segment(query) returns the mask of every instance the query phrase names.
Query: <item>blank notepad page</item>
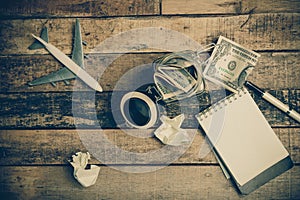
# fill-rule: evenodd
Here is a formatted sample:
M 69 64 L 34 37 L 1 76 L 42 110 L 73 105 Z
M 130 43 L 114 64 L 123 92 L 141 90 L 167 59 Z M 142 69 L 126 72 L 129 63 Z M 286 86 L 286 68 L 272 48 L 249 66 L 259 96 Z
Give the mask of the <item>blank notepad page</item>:
M 222 101 L 212 108 L 205 111 L 197 116 L 199 122 L 217 152 L 225 165 L 235 180 L 239 185 L 243 185 L 270 167 L 289 155 L 288 153 L 272 129 L 246 89 L 245 88 L 238 94 L 236 94 Z

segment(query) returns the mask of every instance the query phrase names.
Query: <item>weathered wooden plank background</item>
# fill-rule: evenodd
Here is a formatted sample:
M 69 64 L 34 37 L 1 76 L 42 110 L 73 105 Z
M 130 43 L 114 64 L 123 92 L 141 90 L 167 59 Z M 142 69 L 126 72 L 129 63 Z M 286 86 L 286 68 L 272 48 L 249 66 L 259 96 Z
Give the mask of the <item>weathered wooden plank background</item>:
M 252 1 L 240 0 L 124 0 L 102 0 L 98 1 L 78 0 L 74 1 L 58 0 L 51 1 L 33 0 L 18 0 L 14 1 L 0 1 L 0 162 L 0 197 L 6 199 L 241 199 L 300 199 L 300 125 L 255 95 L 254 98 L 281 141 L 290 153 L 295 165 L 293 169 L 281 175 L 247 196 L 240 196 L 231 182 L 225 179 L 212 153 L 200 159 L 198 155 L 200 146 L 204 143 L 203 131 L 197 129 L 197 124 L 191 113 L 184 124 L 190 134 L 195 134 L 194 141 L 185 153 L 170 166 L 154 172 L 138 174 L 125 173 L 105 166 L 94 158 L 90 162 L 102 166 L 96 185 L 84 190 L 72 177 L 72 169 L 68 163 L 70 156 L 78 151 L 87 151 L 78 136 L 74 122 L 72 110 L 73 85 L 78 82 L 72 80 L 69 86 L 61 82 L 55 87 L 49 84 L 32 87 L 27 86 L 28 82 L 63 67 L 44 50 L 28 50 L 27 47 L 33 42 L 32 33 L 39 34 L 43 26 L 48 27 L 50 42 L 67 54 L 71 54 L 74 18 L 79 17 L 81 23 L 83 40 L 88 43 L 83 49 L 88 56 L 86 60 L 87 71 L 99 80 L 104 89 L 104 93 L 99 93 L 95 95 L 97 121 L 86 118 L 79 119 L 79 127 L 88 135 L 97 132 L 95 124 L 100 123 L 106 136 L 119 147 L 130 152 L 145 152 L 162 148 L 162 144 L 151 135 L 153 129 L 147 131 L 149 138 L 138 138 L 130 136 L 125 132 L 116 128 L 111 111 L 111 98 L 112 93 L 123 93 L 133 86 L 128 82 L 118 82 L 122 76 L 137 66 L 150 66 L 153 60 L 165 54 L 168 49 L 152 49 L 144 45 L 137 47 L 135 51 L 123 55 L 117 44 L 111 43 L 107 44 L 110 50 L 103 52 L 95 49 L 100 43 L 111 37 L 136 28 L 161 27 L 179 32 L 204 45 L 215 42 L 221 34 L 247 47 L 258 51 L 261 55 L 257 66 L 248 78 L 300 112 L 300 65 L 299 61 L 300 43 L 300 0 L 256 0 Z M 217 91 L 215 96 L 207 92 L 191 101 L 183 101 L 184 109 L 192 113 L 204 109 L 221 96 Z M 94 64 L 100 61 L 110 64 L 99 78 L 99 67 Z M 87 96 L 95 94 L 83 86 L 79 88 L 82 94 Z M 169 114 L 174 116 L 178 111 L 170 104 Z M 127 38 L 124 44 L 131 45 L 137 38 Z M 165 37 L 163 42 L 174 42 L 173 38 Z M 137 69 L 136 74 L 143 73 L 144 67 Z M 141 167 L 149 167 L 141 160 Z M 142 79 L 142 77 L 132 77 L 132 79 Z M 84 111 L 91 112 L 88 106 Z M 126 167 L 126 163 L 117 163 Z M 115 88 L 116 84 L 123 86 Z M 139 130 L 126 130 L 134 132 Z
M 239 15 L 216 17 L 172 16 L 174 17 L 164 16 L 149 17 L 105 18 L 98 18 L 94 19 L 88 18 L 81 19 L 83 40 L 89 43 L 85 50 L 89 52 L 102 42 L 109 37 L 135 28 L 148 27 L 162 27 L 183 33 L 200 44 L 205 45 L 217 40 L 219 35 L 223 35 L 249 48 L 256 50 L 298 50 L 300 34 L 299 27 L 299 13 L 261 13 L 259 14 Z M 49 40 L 65 53 L 70 53 L 71 49 L 72 31 L 74 19 L 70 18 L 56 18 L 54 19 L 30 19 L 2 20 L 1 29 L 0 51 L 4 54 L 23 54 L 46 53 L 45 50 L 32 51 L 27 48 L 33 41 L 32 32 L 38 34 L 44 24 L 49 27 Z M 121 47 L 114 43 L 108 43 L 107 46 L 115 46 L 115 53 Z M 137 38 L 127 38 L 127 44 L 133 43 Z M 172 37 L 163 39 L 165 43 L 172 42 Z M 141 49 L 146 51 L 147 49 Z
M 238 1 L 234 0 L 230 1 L 214 0 L 202 0 L 201 2 L 193 0 L 192 1 L 180 0 L 166 0 L 162 2 L 162 12 L 165 14 L 175 14 L 173 15 L 180 14 L 247 14 L 255 12 L 256 13 L 282 13 L 280 12 L 289 13 L 300 12 L 299 1 L 295 0 L 283 0 L 279 1 L 267 0 L 256 1 L 256 0 L 252 1 L 242 0 Z
M 65 130 L 61 129 L 59 130 L 1 130 L 1 152 L 2 158 L 0 162 L 1 165 L 47 165 L 54 164 L 59 165 L 64 164 L 71 154 L 79 150 L 86 149 L 80 140 L 76 130 Z M 104 134 L 111 139 L 114 144 L 125 150 L 132 152 L 145 152 L 161 148 L 163 145 L 158 140 L 151 138 L 136 138 L 132 136 L 131 135 L 137 133 L 142 131 L 138 130 L 130 130 L 131 134 L 126 133 L 116 129 L 115 130 L 109 129 L 103 130 L 103 131 L 90 129 L 92 130 L 85 130 L 83 134 L 90 135 L 95 133 Z M 173 164 L 183 164 L 187 163 L 192 164 L 218 164 L 211 152 L 207 157 L 200 159 L 198 155 L 200 146 L 204 143 L 204 139 L 201 134 L 201 132 L 195 129 L 188 129 L 188 133 L 191 135 L 195 134 L 194 141 L 182 157 Z M 299 141 L 298 136 L 299 132 L 299 128 L 274 128 L 275 132 L 281 140 L 284 145 L 291 154 L 292 158 L 295 163 L 300 163 Z M 143 131 L 151 136 L 154 129 Z M 93 159 L 90 163 L 100 164 L 98 160 Z M 146 161 L 141 160 L 139 164 L 144 164 Z M 111 150 L 107 150 L 107 154 L 109 155 Z M 23 157 L 19 155 L 23 153 Z M 124 165 L 128 163 L 120 163 Z
M 160 11 L 159 6 L 160 5 L 158 0 L 151 0 L 147 1 L 141 0 L 125 0 L 121 1 L 117 0 L 103 1 L 89 1 L 75 0 L 71 2 L 67 0 L 54 0 L 50 3 L 42 0 L 18 0 L 14 1 L 8 1 L 10 2 L 1 1 L 1 12 L 0 16 L 4 18 L 13 18 L 26 17 L 30 18 L 51 17 L 96 17 L 119 16 L 127 16 L 150 15 L 158 15 Z

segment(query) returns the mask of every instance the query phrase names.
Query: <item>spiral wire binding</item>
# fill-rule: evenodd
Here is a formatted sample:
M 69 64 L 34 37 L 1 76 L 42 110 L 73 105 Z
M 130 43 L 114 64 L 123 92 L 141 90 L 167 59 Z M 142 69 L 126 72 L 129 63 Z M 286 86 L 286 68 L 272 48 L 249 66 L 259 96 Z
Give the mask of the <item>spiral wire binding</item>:
M 208 116 L 213 114 L 213 113 L 218 111 L 219 110 L 223 108 L 223 106 L 225 107 L 229 104 L 235 101 L 239 98 L 243 96 L 243 95 L 247 93 L 247 89 L 245 87 L 241 87 L 243 88 L 238 89 L 237 93 L 234 93 L 224 98 L 212 105 L 208 108 L 203 111 L 196 116 L 201 121 L 203 121 L 203 119 L 208 117 Z

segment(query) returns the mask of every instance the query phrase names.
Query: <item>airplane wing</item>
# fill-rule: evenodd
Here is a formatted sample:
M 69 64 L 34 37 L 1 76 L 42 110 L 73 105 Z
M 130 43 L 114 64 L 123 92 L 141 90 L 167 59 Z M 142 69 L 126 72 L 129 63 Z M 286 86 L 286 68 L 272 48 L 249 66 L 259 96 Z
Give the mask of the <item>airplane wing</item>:
M 84 68 L 84 60 L 83 47 L 82 42 L 81 29 L 80 24 L 78 19 L 76 19 L 75 28 L 74 39 L 73 44 L 72 55 L 72 59 L 76 64 L 82 68 Z
M 76 75 L 69 70 L 68 68 L 64 67 L 59 70 L 37 79 L 29 83 L 27 83 L 31 86 L 43 84 L 48 83 L 50 83 L 55 86 L 55 82 L 62 81 L 63 81 L 67 84 L 69 84 L 68 80 L 71 79 L 76 78 Z M 81 34 L 80 28 L 80 24 L 78 19 L 76 19 L 73 45 L 72 54 L 72 60 L 79 66 L 83 68 L 84 68 L 84 61 L 83 50 Z M 48 41 L 48 33 L 47 28 L 42 29 L 41 38 L 42 36 L 45 41 Z M 44 46 L 38 44 L 36 40 L 29 48 L 30 49 L 34 49 L 43 47 Z
M 76 77 L 76 75 L 71 72 L 68 68 L 64 67 L 59 70 L 51 73 L 47 75 L 37 79 L 29 83 L 27 83 L 31 86 L 43 84 L 47 83 L 51 83 L 54 87 L 55 86 L 55 82 L 61 81 L 65 81 L 66 84 L 68 84 L 70 83 L 66 80 L 72 79 Z

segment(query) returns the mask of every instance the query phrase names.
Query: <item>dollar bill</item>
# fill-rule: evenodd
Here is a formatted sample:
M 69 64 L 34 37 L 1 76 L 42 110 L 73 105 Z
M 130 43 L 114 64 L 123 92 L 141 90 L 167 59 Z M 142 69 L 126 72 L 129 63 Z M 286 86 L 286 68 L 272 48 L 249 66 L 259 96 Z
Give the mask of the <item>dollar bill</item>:
M 194 51 L 186 50 L 188 51 L 177 52 L 166 55 L 154 61 L 155 72 L 154 75 L 154 81 L 156 85 L 164 100 L 172 98 L 180 99 L 189 96 L 197 87 L 199 83 L 202 83 L 202 77 L 199 82 L 199 76 L 202 74 L 198 74 L 195 64 L 197 64 L 194 57 L 196 57 Z
M 161 74 L 165 76 L 163 77 L 167 77 L 170 82 L 179 90 L 182 90 L 187 93 L 193 87 L 197 84 L 197 82 L 193 76 L 184 68 L 180 68 L 169 66 L 167 67 L 160 67 L 158 70 L 158 72 L 163 73 Z
M 227 89 L 233 92 L 237 92 L 240 87 L 242 87 L 248 76 L 252 71 L 258 60 L 260 56 L 259 54 L 240 45 L 222 36 L 220 36 L 217 43 L 207 64 L 203 73 L 204 77 L 209 80 L 215 83 L 223 85 Z

